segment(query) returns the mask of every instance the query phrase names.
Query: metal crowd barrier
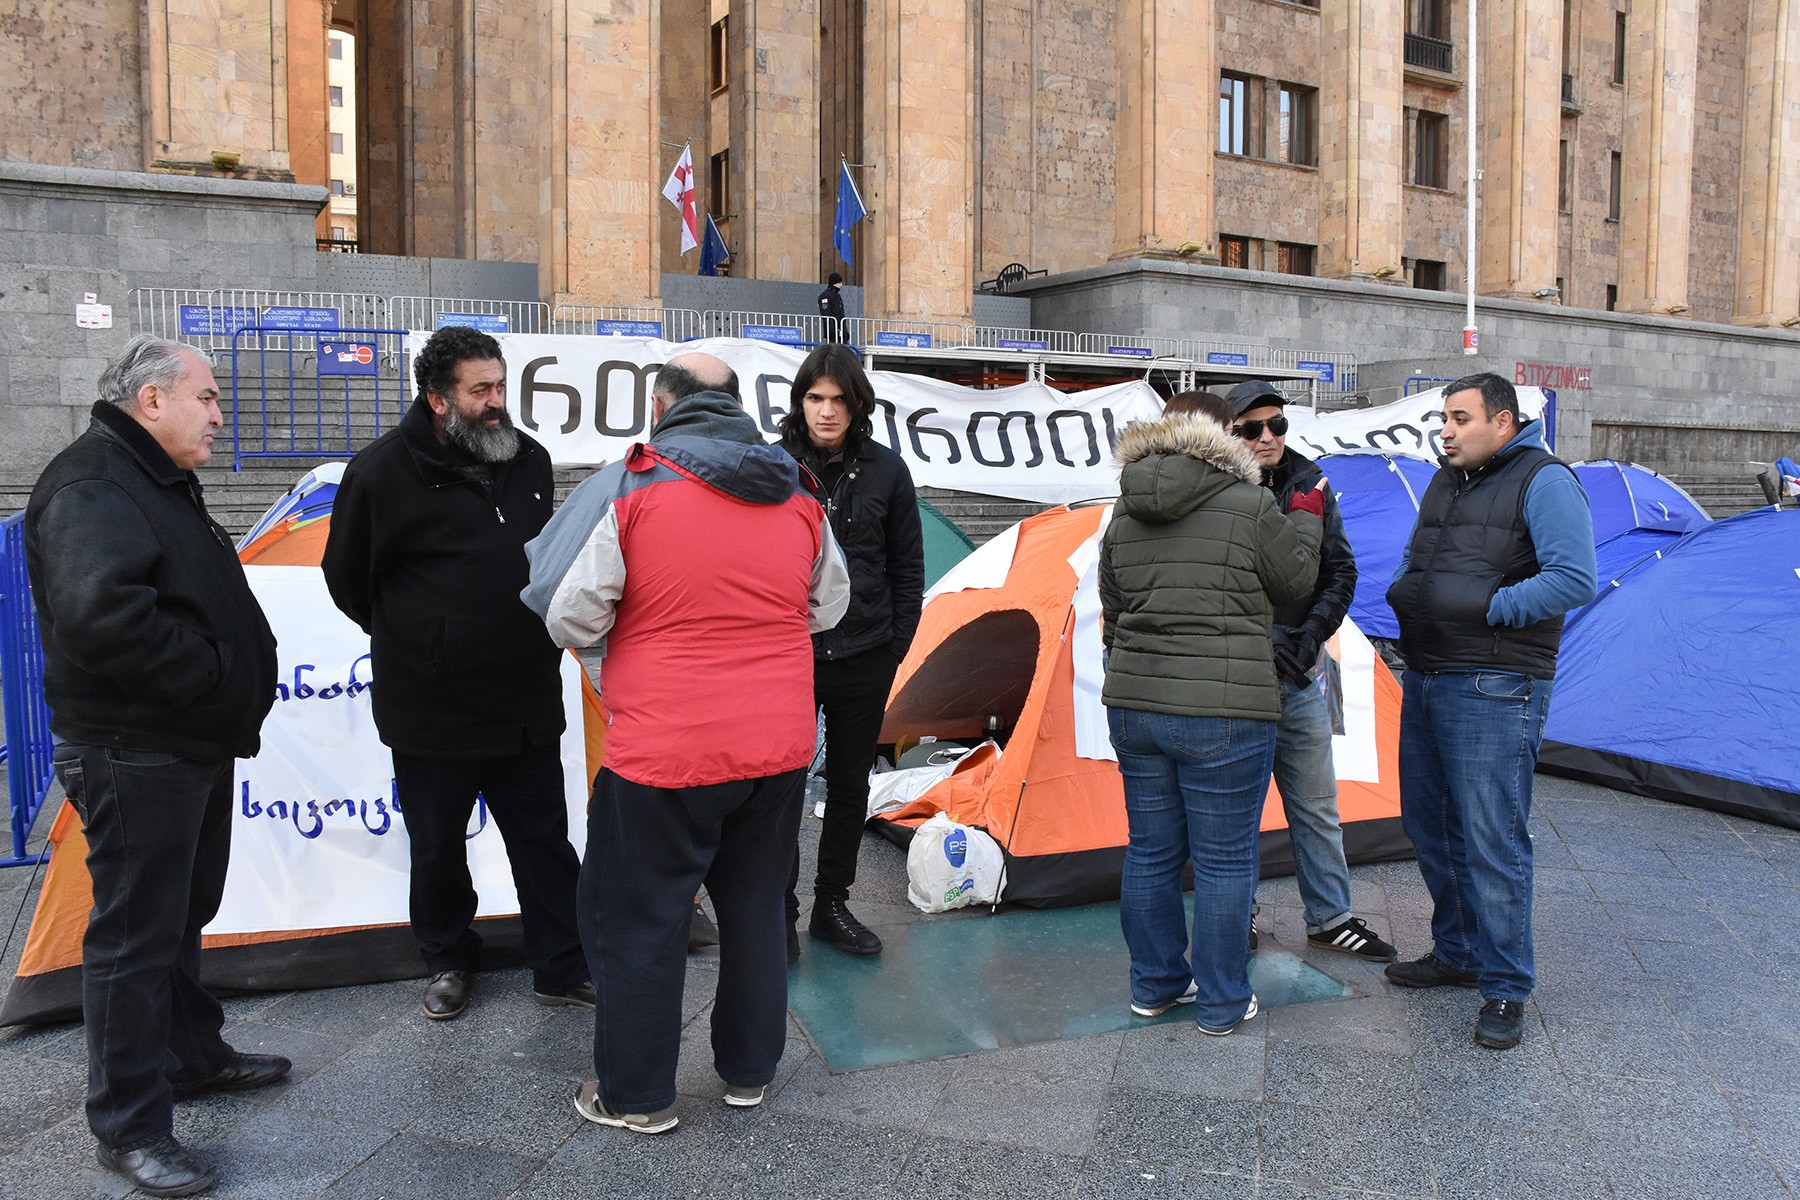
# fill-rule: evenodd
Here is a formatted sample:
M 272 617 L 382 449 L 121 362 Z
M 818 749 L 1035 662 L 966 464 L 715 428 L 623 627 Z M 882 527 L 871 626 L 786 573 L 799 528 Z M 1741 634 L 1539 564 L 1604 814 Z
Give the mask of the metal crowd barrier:
M 49 728 L 50 714 L 43 694 L 44 658 L 25 560 L 22 511 L 0 521 L 0 702 L 4 707 L 6 743 L 1 749 L 7 768 L 11 830 L 11 856 L 0 859 L 0 867 L 31 865 L 45 860 L 49 853 L 26 855 L 25 848 L 32 824 L 43 806 L 53 774 L 53 743 Z
M 673 342 L 689 341 L 705 336 L 706 322 L 698 310 L 652 306 L 634 306 L 578 302 L 558 305 L 551 316 L 550 333 L 653 337 Z
M 1020 328 L 975 326 L 970 329 L 968 344 L 973 347 L 1004 350 L 1011 349 L 1044 351 L 1058 353 L 1079 353 L 1080 335 L 1071 331 L 1039 330 Z
M 448 325 L 469 326 L 488 333 L 552 333 L 549 306 L 540 302 L 488 300 L 484 299 L 422 296 L 394 296 L 388 298 L 385 319 L 376 323 L 410 330 L 433 331 Z
M 931 348 L 958 347 L 970 342 L 970 327 L 958 323 L 869 318 L 845 318 L 844 323 L 845 341 L 853 346 Z
M 838 319 L 814 314 L 798 314 L 774 312 L 712 311 L 704 312 L 706 336 L 744 338 L 800 347 L 809 347 L 841 340 Z
M 279 327 L 250 326 L 235 332 L 231 347 L 231 415 L 234 470 L 241 470 L 245 459 L 297 457 L 348 457 L 384 431 L 401 421 L 407 405 L 403 347 L 407 330 L 356 327 L 322 332 Z M 279 424 L 285 416 L 285 446 L 279 428 L 271 435 L 271 417 Z M 341 381 L 335 395 L 327 395 L 326 380 Z M 246 432 L 246 415 L 261 432 Z M 302 395 L 303 384 L 311 379 L 312 396 Z M 382 411 L 391 402 L 391 415 Z

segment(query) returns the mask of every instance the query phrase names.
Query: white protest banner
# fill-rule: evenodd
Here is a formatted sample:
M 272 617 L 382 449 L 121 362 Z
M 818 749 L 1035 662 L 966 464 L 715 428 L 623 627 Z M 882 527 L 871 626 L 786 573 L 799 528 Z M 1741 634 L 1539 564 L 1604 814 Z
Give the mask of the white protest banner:
M 1288 404 L 1284 410 L 1290 424 L 1287 445 L 1310 457 L 1349 452 L 1378 452 L 1435 460 L 1443 453 L 1439 438 L 1442 425 L 1443 388 L 1438 387 L 1380 407 L 1316 413 L 1300 404 Z M 1537 387 L 1516 387 L 1522 415 L 1529 421 L 1548 412 L 1548 397 Z
M 221 909 L 205 933 L 232 934 L 407 923 L 410 849 L 393 781 L 391 754 L 378 738 L 370 708 L 373 679 L 366 635 L 334 607 L 318 567 L 249 566 L 245 573 L 279 640 L 278 698 L 263 726 L 261 750 L 254 759 L 238 760 L 234 779 L 231 859 Z M 472 817 L 467 856 L 483 916 L 515 914 L 519 908 L 504 847 L 484 803 Z M 579 662 L 564 656 L 563 691 L 567 727 L 563 740 L 564 778 L 572 842 L 579 853 L 584 846 L 588 782 L 583 731 Z
M 1035 383 L 985 391 L 917 375 L 879 371 L 869 374 L 880 407 L 874 418 L 874 439 L 902 454 L 917 484 L 1053 504 L 1115 494 L 1117 475 L 1110 452 L 1113 439 L 1128 422 L 1159 417 L 1161 401 L 1147 383 L 1133 382 L 1069 394 Z M 778 439 L 794 375 L 806 356 L 805 349 L 743 339 L 709 339 L 678 344 L 650 338 L 626 336 L 498 334 L 507 365 L 509 411 L 518 425 L 544 445 L 558 465 L 590 465 L 618 459 L 631 444 L 648 438 L 651 388 L 659 366 L 678 353 L 699 351 L 717 355 L 738 374 L 744 405 L 770 442 Z M 409 334 L 408 352 L 415 355 L 428 335 Z

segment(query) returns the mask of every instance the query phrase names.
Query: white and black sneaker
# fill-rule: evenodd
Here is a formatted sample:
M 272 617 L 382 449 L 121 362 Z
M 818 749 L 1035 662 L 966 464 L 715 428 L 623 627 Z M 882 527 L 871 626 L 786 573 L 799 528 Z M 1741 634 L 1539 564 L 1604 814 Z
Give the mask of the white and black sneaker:
M 1307 935 L 1309 944 L 1317 948 L 1348 954 L 1371 962 L 1392 962 L 1398 957 L 1395 947 L 1376 936 L 1360 918 L 1350 916 L 1335 927 Z

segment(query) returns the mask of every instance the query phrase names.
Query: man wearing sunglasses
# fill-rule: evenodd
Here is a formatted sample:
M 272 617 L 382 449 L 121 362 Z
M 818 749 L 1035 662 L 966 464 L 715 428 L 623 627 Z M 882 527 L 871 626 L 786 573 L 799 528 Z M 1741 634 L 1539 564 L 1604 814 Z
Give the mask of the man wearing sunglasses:
M 1345 619 L 1357 580 L 1356 565 L 1335 495 L 1323 483 L 1322 471 L 1312 460 L 1286 447 L 1285 397 L 1267 382 L 1238 384 L 1226 397 L 1235 416 L 1231 431 L 1245 440 L 1263 470 L 1263 484 L 1273 490 L 1283 511 L 1291 496 L 1320 487 L 1324 495 L 1324 531 L 1317 579 L 1308 599 L 1276 608 L 1272 630 L 1274 664 L 1281 683 L 1283 707 L 1278 726 L 1273 776 L 1283 801 L 1310 945 L 1375 962 L 1393 962 L 1397 951 L 1351 912 L 1349 876 L 1338 809 L 1330 713 L 1325 694 L 1318 685 L 1323 648 Z

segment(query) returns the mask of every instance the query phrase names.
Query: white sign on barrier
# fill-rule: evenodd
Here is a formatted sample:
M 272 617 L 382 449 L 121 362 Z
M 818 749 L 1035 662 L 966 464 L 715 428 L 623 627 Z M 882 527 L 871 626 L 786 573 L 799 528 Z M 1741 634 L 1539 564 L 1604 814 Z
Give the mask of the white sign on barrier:
M 1161 400 L 1147 384 L 1134 382 L 1067 394 L 1035 382 L 984 391 L 922 376 L 878 371 L 869 374 L 880 405 L 873 424 L 876 440 L 898 451 L 908 464 L 916 484 L 1052 504 L 1115 494 L 1117 479 L 1111 448 L 1116 434 L 1132 421 L 1157 419 Z M 745 407 L 770 441 L 778 440 L 779 424 L 788 411 L 791 383 L 807 351 L 743 339 L 719 338 L 677 344 L 653 338 L 499 334 L 508 367 L 508 407 L 516 423 L 544 445 L 558 465 L 596 464 L 619 458 L 632 443 L 648 438 L 651 388 L 658 368 L 676 354 L 699 351 L 715 354 L 737 371 Z M 409 334 L 408 353 L 417 353 L 427 335 Z
M 1299 404 L 1288 404 L 1284 410 L 1290 424 L 1286 445 L 1310 457 L 1351 452 L 1377 452 L 1435 460 L 1442 454 L 1441 442 L 1443 390 L 1440 386 L 1380 407 L 1317 413 Z M 1522 417 L 1528 420 L 1544 415 L 1547 397 L 1537 387 L 1517 387 Z
M 233 786 L 232 849 L 223 902 L 207 934 L 233 934 L 407 923 L 410 849 L 393 782 L 391 754 L 379 739 L 370 709 L 372 678 L 367 636 L 334 607 L 318 567 L 249 566 L 245 573 L 279 640 L 278 700 L 263 725 L 261 750 L 254 759 L 238 760 Z M 519 907 L 503 843 L 484 805 L 478 805 L 469 827 L 468 858 L 482 916 L 515 914 Z M 566 727 L 562 747 L 571 840 L 579 854 L 584 847 L 588 785 L 578 661 L 565 654 L 562 674 Z

